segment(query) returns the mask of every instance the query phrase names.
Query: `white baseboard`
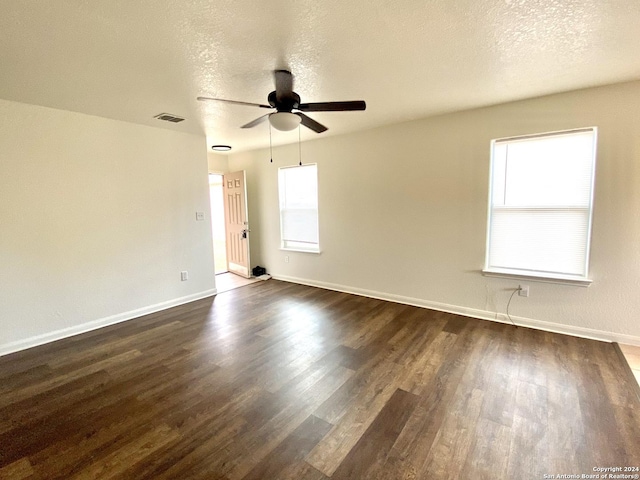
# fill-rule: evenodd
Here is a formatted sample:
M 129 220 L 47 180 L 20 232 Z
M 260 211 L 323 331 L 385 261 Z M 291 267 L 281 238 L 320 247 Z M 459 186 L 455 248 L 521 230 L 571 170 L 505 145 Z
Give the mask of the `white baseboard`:
M 0 344 L 0 356 L 5 355 L 76 335 L 136 318 L 170 308 L 218 294 L 216 289 L 211 289 L 205 291 L 137 309 L 98 319 L 78 325 L 50 332 L 25 339 L 4 344 Z
M 23 350 L 125 321 L 218 294 L 216 288 L 205 291 L 95 320 L 78 325 L 21 340 L 0 345 L 0 356 Z M 409 297 L 336 284 L 280 275 L 273 275 L 273 279 L 368 297 L 450 313 L 474 318 L 502 323 L 511 323 L 505 315 L 494 312 L 447 304 Z M 608 342 L 615 342 L 629 345 L 640 346 L 640 337 L 624 334 L 549 322 L 512 315 L 511 317 L 518 325 L 541 330 Z
M 505 314 L 436 302 L 420 299 L 336 284 L 331 283 L 273 274 L 273 279 L 347 293 L 414 306 L 455 314 L 478 319 L 504 323 L 511 323 Z M 640 346 L 640 337 L 630 335 L 550 322 L 511 315 L 514 322 L 520 326 L 579 337 L 608 342 L 615 342 L 630 345 Z

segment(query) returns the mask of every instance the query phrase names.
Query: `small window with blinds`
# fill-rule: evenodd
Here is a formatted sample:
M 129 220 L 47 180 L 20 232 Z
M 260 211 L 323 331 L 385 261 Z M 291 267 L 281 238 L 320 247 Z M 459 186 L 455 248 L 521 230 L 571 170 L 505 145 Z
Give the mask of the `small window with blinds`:
M 588 283 L 589 250 L 591 227 L 597 131 L 595 127 L 576 130 L 495 140 L 492 145 L 488 230 L 485 272 L 546 278 L 554 280 Z
M 281 237 L 281 248 L 291 250 L 310 252 L 319 252 L 318 211 L 317 164 L 279 168 L 279 198 Z

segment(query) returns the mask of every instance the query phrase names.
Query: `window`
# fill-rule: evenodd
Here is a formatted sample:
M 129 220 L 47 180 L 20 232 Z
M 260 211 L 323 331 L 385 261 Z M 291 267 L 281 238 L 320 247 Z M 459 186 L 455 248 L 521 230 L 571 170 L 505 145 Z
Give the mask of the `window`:
M 285 249 L 312 252 L 319 252 L 317 173 L 317 164 L 279 168 L 279 198 L 281 237 L 281 247 Z
M 595 162 L 596 128 L 495 140 L 492 145 L 488 230 L 485 273 L 512 274 L 587 283 Z

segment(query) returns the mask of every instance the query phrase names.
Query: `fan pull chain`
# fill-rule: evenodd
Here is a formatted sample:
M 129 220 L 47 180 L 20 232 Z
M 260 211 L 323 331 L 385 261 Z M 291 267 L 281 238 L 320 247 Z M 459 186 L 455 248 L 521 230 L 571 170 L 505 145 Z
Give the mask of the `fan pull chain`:
M 271 125 L 269 121 L 269 130 L 270 148 L 270 163 L 273 163 L 272 152 L 272 140 L 271 129 Z
M 299 140 L 299 166 L 302 166 L 301 155 L 301 128 L 302 127 L 298 126 Z

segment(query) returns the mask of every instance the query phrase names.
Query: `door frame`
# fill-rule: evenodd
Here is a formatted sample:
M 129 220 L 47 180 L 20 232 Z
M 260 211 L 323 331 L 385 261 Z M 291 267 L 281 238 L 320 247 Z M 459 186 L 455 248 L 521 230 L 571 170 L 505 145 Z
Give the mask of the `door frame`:
M 221 204 L 219 210 L 214 212 L 213 205 L 211 183 L 210 179 L 212 174 L 221 178 L 221 187 L 224 187 L 224 172 L 210 171 L 208 173 L 211 214 L 212 235 L 214 262 L 214 272 L 216 275 L 230 272 L 228 271 L 228 263 L 226 249 L 226 234 L 224 198 L 224 188 L 221 188 L 219 201 Z M 213 230 L 214 218 L 218 218 L 218 214 L 222 216 L 221 222 L 222 224 L 223 236 L 222 240 L 224 249 L 221 253 L 219 249 L 215 248 L 216 240 Z M 224 258 L 224 271 L 216 271 L 215 265 L 220 260 L 220 256 Z

